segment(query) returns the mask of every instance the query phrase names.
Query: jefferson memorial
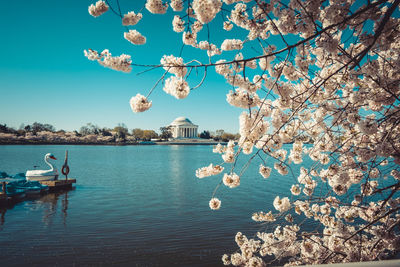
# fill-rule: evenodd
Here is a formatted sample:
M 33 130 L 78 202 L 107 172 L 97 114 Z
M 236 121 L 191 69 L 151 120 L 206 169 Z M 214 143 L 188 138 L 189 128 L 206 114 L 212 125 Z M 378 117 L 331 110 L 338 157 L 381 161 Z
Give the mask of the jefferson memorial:
M 182 117 L 178 117 L 169 125 L 171 133 L 173 138 L 197 138 L 198 130 L 198 125 L 193 124 L 188 118 Z

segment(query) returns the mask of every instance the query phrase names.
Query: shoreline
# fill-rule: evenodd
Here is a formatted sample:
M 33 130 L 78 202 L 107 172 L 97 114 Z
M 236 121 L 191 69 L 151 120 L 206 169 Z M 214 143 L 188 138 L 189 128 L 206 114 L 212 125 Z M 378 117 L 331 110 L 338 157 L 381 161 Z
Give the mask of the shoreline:
M 185 140 L 163 141 L 147 141 L 131 143 L 129 142 L 89 142 L 0 142 L 0 146 L 7 145 L 71 145 L 104 146 L 140 146 L 163 145 L 210 145 L 225 144 L 228 142 L 223 142 L 204 140 L 199 141 L 197 138 L 193 140 Z

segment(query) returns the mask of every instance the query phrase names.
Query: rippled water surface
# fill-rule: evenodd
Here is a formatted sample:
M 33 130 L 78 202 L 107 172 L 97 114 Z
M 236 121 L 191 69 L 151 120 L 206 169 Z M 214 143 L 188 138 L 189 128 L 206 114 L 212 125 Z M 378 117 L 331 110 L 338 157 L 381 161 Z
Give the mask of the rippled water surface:
M 44 154 L 51 152 L 57 157 L 56 166 L 60 169 L 63 163 L 65 150 L 69 151 L 70 177 L 77 179 L 77 183 L 73 190 L 51 194 L 18 203 L 11 207 L 0 210 L 0 266 L 25 266 L 86 265 L 107 266 L 111 265 L 130 266 L 221 266 L 221 255 L 238 249 L 233 239 L 237 231 L 242 231 L 250 236 L 262 228 L 251 220 L 251 214 L 256 211 L 272 209 L 271 204 L 277 194 L 287 195 L 294 178 L 277 176 L 264 180 L 258 173 L 259 163 L 255 162 L 241 179 L 241 186 L 231 189 L 221 186 L 215 195 L 222 200 L 222 208 L 217 211 L 209 210 L 208 203 L 214 189 L 219 183 L 222 175 L 201 179 L 195 178 L 195 170 L 210 163 L 221 163 L 220 155 L 212 153 L 212 146 L 0 146 L 0 170 L 12 174 L 23 172 L 37 164 L 43 169 L 47 168 L 43 161 Z M 239 164 L 246 162 L 243 157 Z

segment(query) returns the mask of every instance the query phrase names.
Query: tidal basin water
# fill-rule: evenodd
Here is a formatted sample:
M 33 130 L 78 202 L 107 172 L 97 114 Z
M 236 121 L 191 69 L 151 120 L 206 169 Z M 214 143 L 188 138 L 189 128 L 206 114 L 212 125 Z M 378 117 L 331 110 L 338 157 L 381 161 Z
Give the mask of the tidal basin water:
M 276 175 L 274 171 L 269 179 L 264 179 L 258 174 L 259 158 L 254 163 L 243 176 L 239 187 L 231 189 L 221 185 L 216 195 L 222 202 L 221 210 L 215 211 L 210 210 L 208 203 L 215 188 L 221 180 L 222 175 L 200 179 L 195 176 L 195 170 L 211 163 L 221 163 L 221 155 L 212 153 L 212 146 L 65 146 L 45 145 L 25 146 L 0 146 L 0 170 L 12 174 L 23 172 L 37 164 L 42 169 L 49 168 L 42 159 L 46 153 L 52 153 L 59 159 L 54 163 L 60 172 L 66 149 L 69 154 L 70 177 L 78 179 L 74 189 L 66 192 L 52 193 L 18 203 L 11 207 L 0 209 L 0 266 L 198 266 L 222 266 L 221 257 L 224 253 L 232 253 L 238 248 L 234 241 L 235 233 L 240 231 L 251 237 L 259 230 L 263 230 L 263 226 L 250 220 L 253 212 L 272 210 L 272 201 L 276 195 L 288 196 L 290 187 L 294 183 L 293 177 Z M 246 163 L 246 158 L 242 156 L 239 165 Z

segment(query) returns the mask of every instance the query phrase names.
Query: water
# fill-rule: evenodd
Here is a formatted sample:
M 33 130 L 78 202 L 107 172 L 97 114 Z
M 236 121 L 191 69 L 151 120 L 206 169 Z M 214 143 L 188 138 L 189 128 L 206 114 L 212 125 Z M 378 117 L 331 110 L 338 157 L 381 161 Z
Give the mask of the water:
M 66 192 L 54 193 L 19 203 L 8 209 L 2 209 L 0 216 L 0 266 L 20 266 L 24 265 L 57 266 L 89 265 L 104 266 L 114 265 L 125 266 L 222 266 L 221 254 L 233 252 L 238 248 L 233 239 L 237 231 L 241 231 L 250 237 L 263 227 L 251 220 L 251 214 L 256 211 L 265 211 L 272 210 L 271 203 L 276 195 L 289 195 L 290 185 L 294 183 L 292 177 L 275 176 L 264 180 L 258 173 L 258 163 L 252 165 L 241 179 L 241 184 L 238 188 L 230 189 L 222 185 L 218 190 L 216 195 L 222 202 L 221 210 L 215 211 L 209 210 L 208 203 L 214 190 L 221 180 L 222 175 L 201 179 L 195 178 L 195 170 L 210 163 L 221 163 L 220 155 L 212 153 L 212 146 L 38 146 L 0 146 L 0 170 L 12 174 L 23 172 L 37 164 L 43 169 L 47 169 L 42 159 L 46 153 L 53 153 L 58 159 L 55 165 L 60 171 L 66 150 L 69 151 L 70 177 L 78 179 L 74 189 Z M 243 157 L 240 165 L 246 161 Z

